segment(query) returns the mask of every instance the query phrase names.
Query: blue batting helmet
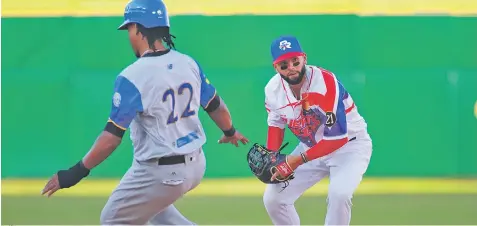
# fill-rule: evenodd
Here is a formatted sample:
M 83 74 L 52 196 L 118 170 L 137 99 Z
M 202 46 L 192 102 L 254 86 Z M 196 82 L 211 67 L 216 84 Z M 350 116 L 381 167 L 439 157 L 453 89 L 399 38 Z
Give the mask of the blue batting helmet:
M 170 27 L 168 13 L 165 5 L 162 0 L 132 0 L 125 6 L 124 17 L 124 21 L 118 28 L 118 30 L 122 30 L 127 29 L 127 25 L 131 23 L 136 23 L 140 24 L 146 28 L 161 27 Z

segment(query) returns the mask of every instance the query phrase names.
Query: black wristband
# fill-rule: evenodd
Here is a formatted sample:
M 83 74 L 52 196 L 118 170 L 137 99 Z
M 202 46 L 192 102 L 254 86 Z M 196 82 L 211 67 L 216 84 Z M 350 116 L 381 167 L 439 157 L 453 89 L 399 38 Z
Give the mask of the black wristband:
M 90 170 L 84 166 L 83 162 L 81 161 L 83 160 L 79 161 L 76 165 L 78 173 L 84 177 L 88 176 L 90 172 Z
M 225 136 L 230 137 L 234 135 L 236 131 L 236 130 L 233 125 L 232 125 L 231 129 L 228 130 L 224 130 L 223 132 Z
M 58 171 L 57 175 L 60 188 L 68 188 L 75 185 L 76 184 L 83 178 L 88 176 L 90 172 L 90 170 L 85 167 L 82 161 L 79 161 L 78 163 L 71 167 L 67 170 L 62 170 Z

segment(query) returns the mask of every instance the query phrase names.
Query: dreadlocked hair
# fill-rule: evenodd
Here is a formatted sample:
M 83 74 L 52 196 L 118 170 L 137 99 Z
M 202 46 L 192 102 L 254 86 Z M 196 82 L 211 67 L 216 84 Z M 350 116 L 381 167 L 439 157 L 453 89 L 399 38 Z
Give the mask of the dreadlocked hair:
M 146 28 L 140 24 L 137 24 L 137 32 L 142 34 L 147 40 L 150 49 L 154 50 L 152 51 L 157 51 L 154 45 L 155 41 L 163 41 L 167 44 L 169 48 L 174 49 L 175 49 L 175 46 L 173 40 L 172 42 L 172 38 L 176 38 L 175 36 L 170 34 L 169 31 L 170 31 L 169 27 L 160 27 Z

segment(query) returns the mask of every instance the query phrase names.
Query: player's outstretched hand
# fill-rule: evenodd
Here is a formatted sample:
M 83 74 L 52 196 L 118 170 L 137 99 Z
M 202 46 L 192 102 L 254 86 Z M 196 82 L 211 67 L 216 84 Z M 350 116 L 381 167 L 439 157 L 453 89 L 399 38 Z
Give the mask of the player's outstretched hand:
M 47 194 L 48 198 L 60 189 L 72 187 L 82 180 L 85 177 L 89 175 L 90 172 L 91 171 L 84 166 L 82 161 L 80 161 L 75 165 L 66 170 L 60 170 L 55 174 L 53 175 L 45 186 L 41 193 L 42 195 Z
M 238 141 L 245 145 L 246 144 L 250 141 L 245 137 L 237 130 L 233 136 L 228 137 L 224 135 L 221 138 L 218 142 L 219 144 L 226 143 L 231 143 L 235 145 L 236 147 L 240 146 L 238 145 Z
M 59 181 L 58 178 L 57 174 L 54 174 L 47 183 L 43 189 L 41 194 L 44 195 L 45 193 L 49 197 L 55 193 L 56 191 L 60 189 Z

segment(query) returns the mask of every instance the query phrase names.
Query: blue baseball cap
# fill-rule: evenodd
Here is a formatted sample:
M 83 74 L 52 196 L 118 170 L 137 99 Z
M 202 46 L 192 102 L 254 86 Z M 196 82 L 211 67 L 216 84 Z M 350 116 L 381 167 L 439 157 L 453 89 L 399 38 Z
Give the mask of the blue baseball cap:
M 285 59 L 298 56 L 304 56 L 305 54 L 302 49 L 299 42 L 296 37 L 292 36 L 280 36 L 280 37 L 274 40 L 273 41 L 271 45 L 271 53 L 273 61 L 273 65 L 274 64 Z

